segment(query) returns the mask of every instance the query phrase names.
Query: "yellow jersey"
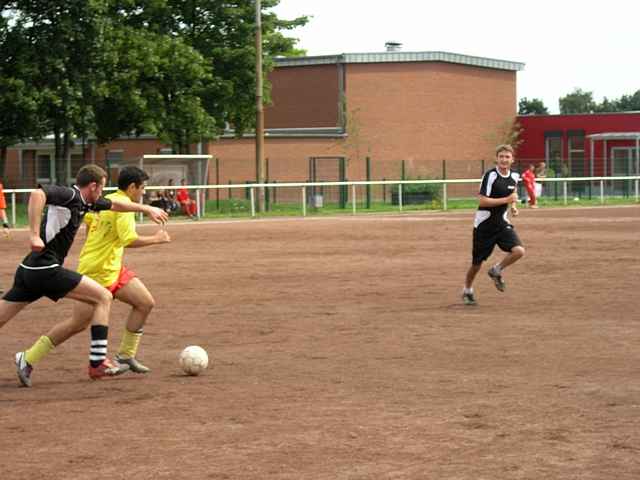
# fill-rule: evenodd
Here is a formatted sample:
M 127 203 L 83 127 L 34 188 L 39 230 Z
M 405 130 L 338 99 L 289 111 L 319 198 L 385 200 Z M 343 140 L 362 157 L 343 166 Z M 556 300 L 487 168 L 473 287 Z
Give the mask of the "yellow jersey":
M 116 212 L 109 209 L 98 213 L 89 213 L 85 215 L 84 220 L 88 227 L 87 239 L 80 253 L 78 272 L 91 278 L 103 286 L 108 287 L 115 283 L 121 271 L 124 248 L 138 238 L 135 226 L 135 212 Z M 119 190 L 114 193 L 107 195 L 106 198 L 113 199 L 123 202 L 132 202 L 123 191 Z

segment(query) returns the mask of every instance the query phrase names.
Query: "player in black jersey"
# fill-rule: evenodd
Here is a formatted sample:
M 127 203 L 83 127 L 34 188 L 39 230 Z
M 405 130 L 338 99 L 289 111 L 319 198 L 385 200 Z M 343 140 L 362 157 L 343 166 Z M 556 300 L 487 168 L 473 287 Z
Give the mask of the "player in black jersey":
M 41 186 L 31 193 L 28 206 L 31 251 L 17 268 L 13 286 L 0 301 L 0 328 L 29 304 L 45 296 L 55 301 L 67 297 L 90 305 L 93 309 L 92 319 L 97 323 L 107 325 L 112 296 L 109 291 L 90 278 L 62 266 L 86 212 L 110 209 L 123 212 L 130 211 L 147 213 L 156 223 L 164 223 L 168 219 L 166 212 L 158 208 L 135 203 L 113 201 L 101 198 L 106 179 L 106 171 L 94 164 L 82 167 L 78 173 L 74 187 L 52 186 Z M 23 386 L 30 387 L 32 367 L 55 347 L 88 326 L 86 322 L 80 324 L 71 318 L 56 324 L 46 336 L 41 337 L 30 349 L 16 354 L 16 364 L 19 380 Z M 105 376 L 122 373 L 126 368 L 113 364 L 106 357 L 100 369 Z M 103 332 L 106 353 L 107 328 Z M 46 204 L 46 215 L 42 216 Z
M 465 305 L 476 305 L 476 300 L 472 285 L 475 278 L 483 262 L 488 259 L 496 245 L 507 254 L 502 260 L 489 269 L 488 274 L 499 291 L 504 292 L 506 285 L 502 277 L 504 269 L 524 256 L 525 250 L 513 226 L 509 221 L 508 214 L 509 208 L 514 216 L 518 214 L 517 206 L 517 184 L 519 180 L 519 174 L 510 170 L 513 163 L 513 148 L 509 145 L 499 145 L 496 149 L 496 166 L 484 174 L 479 193 L 479 206 L 475 216 L 473 235 L 473 242 L 472 263 L 466 275 L 462 298 Z

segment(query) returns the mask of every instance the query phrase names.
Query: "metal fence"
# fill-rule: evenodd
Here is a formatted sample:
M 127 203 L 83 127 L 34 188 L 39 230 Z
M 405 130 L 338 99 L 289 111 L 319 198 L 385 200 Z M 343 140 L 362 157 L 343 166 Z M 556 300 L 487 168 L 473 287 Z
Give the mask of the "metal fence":
M 473 198 L 477 192 L 481 179 L 453 179 L 449 180 L 403 180 L 281 183 L 253 183 L 222 185 L 201 185 L 184 187 L 193 192 L 199 217 L 205 215 L 207 208 L 220 209 L 223 201 L 237 201 L 246 206 L 247 213 L 254 217 L 259 213 L 258 197 L 264 198 L 265 210 L 277 212 L 279 207 L 287 206 L 296 208 L 305 217 L 310 211 L 317 212 L 327 208 L 341 209 L 355 213 L 373 208 L 376 204 L 390 205 L 400 211 L 412 203 L 447 211 L 449 201 L 461 198 L 450 193 L 460 186 L 465 186 L 472 194 L 462 198 Z M 616 177 L 579 177 L 538 179 L 545 185 L 543 197 L 561 200 L 566 205 L 576 198 L 598 199 L 603 205 L 608 197 L 628 197 L 640 202 L 640 176 L 620 176 Z M 5 194 L 9 196 L 12 224 L 16 224 L 17 212 L 17 195 L 30 193 L 34 189 L 6 189 Z M 215 191 L 227 190 L 229 198 L 215 202 Z M 148 186 L 147 191 L 164 190 L 164 186 Z M 115 189 L 105 188 L 106 192 Z

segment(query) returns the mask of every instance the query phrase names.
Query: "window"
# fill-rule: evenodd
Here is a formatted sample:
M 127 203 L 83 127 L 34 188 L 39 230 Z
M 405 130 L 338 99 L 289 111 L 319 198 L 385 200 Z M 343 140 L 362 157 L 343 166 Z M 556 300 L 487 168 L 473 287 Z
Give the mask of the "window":
M 107 152 L 106 157 L 107 174 L 108 176 L 107 181 L 107 185 L 110 186 L 117 184 L 117 180 L 118 178 L 120 165 L 123 160 L 123 150 L 111 150 Z
M 635 148 L 629 147 L 613 147 L 611 150 L 611 176 L 620 176 L 637 175 L 636 171 Z
M 85 164 L 85 162 L 82 154 L 72 154 L 70 157 L 70 176 L 72 180 L 72 183 L 75 182 L 75 178 L 79 169 Z
M 569 176 L 568 166 L 563 162 L 562 153 L 562 132 L 545 132 L 545 148 L 546 156 L 545 160 L 547 164 L 547 167 L 553 170 L 557 176 Z
M 576 177 L 581 176 L 585 176 L 585 142 L 584 131 L 568 131 L 568 147 L 570 175 Z
M 36 154 L 36 175 L 38 183 L 51 183 L 51 171 L 52 167 L 50 154 Z

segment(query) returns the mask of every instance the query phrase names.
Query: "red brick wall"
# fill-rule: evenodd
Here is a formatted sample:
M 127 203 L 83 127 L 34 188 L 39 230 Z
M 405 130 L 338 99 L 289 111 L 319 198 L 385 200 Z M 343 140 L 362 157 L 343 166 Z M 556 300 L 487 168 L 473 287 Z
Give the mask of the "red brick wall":
M 306 181 L 309 175 L 308 158 L 312 156 L 343 155 L 340 147 L 343 139 L 298 139 L 284 138 L 282 139 L 267 139 L 265 143 L 265 156 L 269 161 L 269 177 L 271 181 L 275 180 L 279 182 L 297 182 Z M 255 160 L 255 141 L 252 137 L 247 139 L 223 139 L 209 144 L 209 153 L 219 159 L 220 183 L 226 183 L 230 180 L 240 183 L 256 179 Z M 215 167 L 211 166 L 209 178 L 211 183 L 215 183 Z
M 266 128 L 334 127 L 338 125 L 339 98 L 338 77 L 338 69 L 335 65 L 323 65 L 299 67 L 280 67 L 271 72 L 269 79 L 272 85 L 271 98 L 273 103 L 265 108 L 265 122 Z
M 481 158 L 491 163 L 500 125 L 514 120 L 516 112 L 516 74 L 513 72 L 442 63 L 415 63 L 355 64 L 347 65 L 346 84 L 347 107 L 352 124 L 347 130 L 350 134 L 355 126 L 358 138 L 354 143 L 360 155 L 370 154 L 374 160 L 389 163 L 391 173 L 397 172 L 397 162 L 404 159 L 417 170 L 423 169 L 430 174 L 441 174 L 443 160 L 447 160 L 447 177 L 452 178 L 479 177 Z M 364 164 L 356 173 L 360 176 L 364 176 Z

